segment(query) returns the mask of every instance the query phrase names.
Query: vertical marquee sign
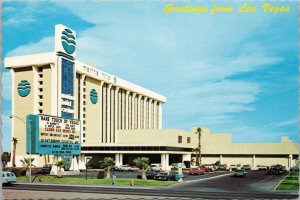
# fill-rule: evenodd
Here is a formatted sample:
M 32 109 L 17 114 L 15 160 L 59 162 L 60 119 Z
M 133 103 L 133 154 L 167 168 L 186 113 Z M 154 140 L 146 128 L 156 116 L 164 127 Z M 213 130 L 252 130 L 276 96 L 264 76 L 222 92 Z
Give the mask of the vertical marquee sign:
M 74 117 L 74 94 L 75 66 L 74 62 L 75 58 L 76 40 L 76 32 L 63 25 L 60 24 L 55 26 L 55 49 L 57 57 L 58 79 L 58 109 L 59 115 L 64 118 L 73 119 Z

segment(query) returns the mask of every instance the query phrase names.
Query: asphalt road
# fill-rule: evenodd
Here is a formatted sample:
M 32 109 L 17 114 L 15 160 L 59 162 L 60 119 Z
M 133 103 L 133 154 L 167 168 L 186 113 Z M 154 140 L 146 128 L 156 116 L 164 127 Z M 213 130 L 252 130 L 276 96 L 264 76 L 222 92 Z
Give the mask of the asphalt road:
M 280 180 L 284 178 L 287 174 L 287 172 L 280 175 L 265 175 L 265 171 L 264 170 L 260 171 L 249 171 L 246 177 L 233 177 L 232 175 L 220 177 L 216 179 L 210 179 L 203 181 L 199 181 L 183 184 L 176 185 L 172 188 L 176 190 L 191 191 L 200 191 L 223 192 L 273 192 L 274 187 L 278 184 Z
M 66 185 L 44 184 L 17 184 L 12 187 L 3 187 L 4 191 L 7 195 L 11 194 L 11 191 L 15 191 L 14 195 L 20 194 L 21 195 L 26 192 L 34 190 L 35 191 L 44 191 L 45 199 L 64 199 L 57 196 L 59 193 L 64 193 L 65 191 L 67 197 L 69 193 L 88 194 L 101 195 L 105 194 L 110 195 L 113 197 L 118 197 L 131 195 L 130 199 L 135 199 L 132 197 L 137 197 L 137 199 L 147 197 L 151 199 L 166 197 L 167 198 L 176 198 L 180 199 L 184 198 L 203 199 L 297 199 L 299 194 L 290 192 L 286 193 L 275 191 L 273 189 L 276 185 L 285 175 L 265 175 L 263 171 L 251 171 L 246 178 L 237 178 L 227 175 L 217 178 L 212 176 L 215 174 L 207 174 L 207 176 L 198 176 L 200 180 L 189 180 L 184 183 L 171 187 L 157 188 L 143 187 L 145 188 L 114 186 L 116 187 L 108 186 L 84 186 Z M 48 198 L 45 194 L 51 195 Z M 116 198 L 120 200 L 125 198 Z M 56 192 L 52 192 L 52 197 L 51 194 L 51 190 Z

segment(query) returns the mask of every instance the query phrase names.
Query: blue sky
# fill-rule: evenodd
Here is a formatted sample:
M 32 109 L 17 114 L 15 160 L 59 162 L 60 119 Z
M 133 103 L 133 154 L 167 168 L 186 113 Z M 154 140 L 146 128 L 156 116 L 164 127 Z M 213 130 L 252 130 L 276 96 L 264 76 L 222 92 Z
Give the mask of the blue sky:
M 159 2 L 139 1 L 129 2 L 115 1 L 111 2 L 91 1 L 87 2 L 73 1 L 3 2 L 3 57 L 54 51 L 54 25 L 61 23 L 77 31 L 77 60 L 92 64 L 100 69 L 167 96 L 167 101 L 163 109 L 163 128 L 176 128 L 188 130 L 196 126 L 204 126 L 210 128 L 212 132 L 220 132 L 233 133 L 233 142 L 279 142 L 282 135 L 286 135 L 298 143 L 298 19 L 297 2 L 269 2 L 273 5 L 290 6 L 290 12 L 274 14 L 263 12 L 261 8 L 262 1 L 252 1 L 251 5 L 257 6 L 257 13 L 217 13 L 213 15 L 206 13 L 198 15 L 194 13 L 176 13 L 164 14 L 163 9 L 168 2 Z M 3 79 L 3 150 L 10 150 L 10 128 L 11 96 L 10 73 L 4 68 Z M 215 2 L 193 1 L 175 2 L 175 6 L 191 5 L 212 7 Z M 239 2 L 218 1 L 217 5 L 230 6 L 235 10 L 243 4 Z

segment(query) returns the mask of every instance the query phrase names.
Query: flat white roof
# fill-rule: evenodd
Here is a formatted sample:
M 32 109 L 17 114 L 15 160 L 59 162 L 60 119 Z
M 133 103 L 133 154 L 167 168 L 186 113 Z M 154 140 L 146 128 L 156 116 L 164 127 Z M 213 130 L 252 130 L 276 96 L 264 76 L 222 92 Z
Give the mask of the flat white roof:
M 98 69 L 92 65 L 88 64 L 75 60 L 75 66 L 76 72 L 81 74 L 85 74 L 90 77 L 110 83 L 113 85 L 132 92 L 157 100 L 164 103 L 166 102 L 166 97 L 157 93 L 152 91 L 130 82 L 110 74 Z M 9 57 L 4 59 L 4 66 L 7 68 L 20 68 L 30 66 L 40 66 L 52 63 L 55 64 L 57 60 L 56 52 L 49 52 L 45 53 L 35 54 L 29 55 Z

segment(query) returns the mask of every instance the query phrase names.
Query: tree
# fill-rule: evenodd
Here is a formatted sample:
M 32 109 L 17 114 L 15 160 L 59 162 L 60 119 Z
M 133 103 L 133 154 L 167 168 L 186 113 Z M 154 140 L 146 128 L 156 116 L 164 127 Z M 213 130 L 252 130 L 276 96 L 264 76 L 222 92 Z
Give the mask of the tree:
M 196 163 L 199 167 L 201 164 L 201 139 L 202 129 L 199 127 L 195 133 L 196 134 L 198 135 L 198 144 L 196 156 Z
M 10 160 L 10 155 L 11 157 L 10 153 L 7 152 L 3 152 L 2 155 L 2 163 L 3 167 L 6 167 L 7 164 Z
M 25 167 L 26 169 L 26 176 L 29 176 L 29 166 L 31 166 L 36 167 L 32 164 L 34 160 L 34 158 L 29 159 L 31 158 L 25 158 L 25 156 L 23 160 L 20 160 L 21 163 L 22 161 L 22 167 Z
M 106 174 L 106 179 L 110 179 L 110 175 L 111 165 L 114 165 L 115 163 L 114 159 L 110 157 L 103 157 L 105 158 L 101 161 L 99 161 L 101 166 L 105 168 Z
M 61 168 L 64 167 L 65 163 L 65 161 L 63 160 L 59 160 L 61 161 L 57 160 L 54 165 L 57 166 L 57 177 L 62 177 Z
M 18 139 L 14 137 L 12 138 L 13 144 L 13 153 L 12 166 L 15 167 L 16 167 L 15 161 L 16 157 L 16 147 L 18 140 Z
M 140 168 L 141 168 L 142 172 L 142 180 L 147 180 L 147 179 L 146 175 L 145 170 L 149 165 L 149 158 L 147 157 L 139 157 L 133 160 L 135 161 L 133 161 L 135 164 L 137 166 Z
M 69 171 L 69 170 L 71 166 L 72 156 L 68 155 L 64 155 L 60 157 L 62 158 L 61 159 L 65 161 L 63 162 L 65 162 L 63 167 L 65 171 Z

